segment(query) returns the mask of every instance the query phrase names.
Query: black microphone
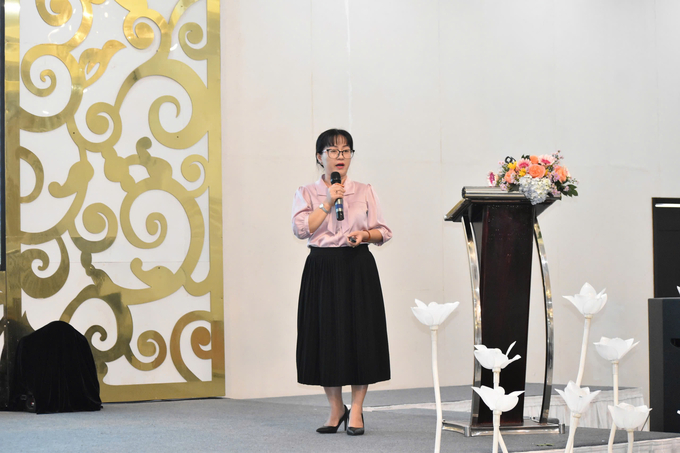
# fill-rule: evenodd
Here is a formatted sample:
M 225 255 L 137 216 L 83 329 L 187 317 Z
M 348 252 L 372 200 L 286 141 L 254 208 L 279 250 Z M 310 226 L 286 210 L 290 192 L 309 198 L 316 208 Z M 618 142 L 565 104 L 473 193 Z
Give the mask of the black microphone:
M 343 198 L 338 198 L 335 202 L 336 217 L 338 221 L 342 221 L 344 219 Z M 336 184 L 341 184 L 341 178 L 339 172 L 332 172 L 330 180 L 331 185 Z

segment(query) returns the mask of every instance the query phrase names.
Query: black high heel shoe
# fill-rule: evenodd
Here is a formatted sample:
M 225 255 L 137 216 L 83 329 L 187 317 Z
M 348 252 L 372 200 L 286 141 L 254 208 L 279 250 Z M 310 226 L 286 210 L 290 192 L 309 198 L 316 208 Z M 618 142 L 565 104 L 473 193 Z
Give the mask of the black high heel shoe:
M 326 434 L 336 433 L 341 424 L 344 422 L 346 431 L 348 429 L 347 424 L 349 417 L 349 411 L 347 407 L 348 406 L 344 406 L 345 411 L 343 415 L 336 426 L 328 426 L 324 425 L 316 430 L 317 433 Z
M 355 428 L 347 425 L 346 430 L 347 435 L 356 436 L 363 435 L 365 431 L 364 428 L 365 427 L 361 427 Z M 362 413 L 362 423 L 364 423 L 364 418 Z M 349 420 L 349 415 L 348 418 Z

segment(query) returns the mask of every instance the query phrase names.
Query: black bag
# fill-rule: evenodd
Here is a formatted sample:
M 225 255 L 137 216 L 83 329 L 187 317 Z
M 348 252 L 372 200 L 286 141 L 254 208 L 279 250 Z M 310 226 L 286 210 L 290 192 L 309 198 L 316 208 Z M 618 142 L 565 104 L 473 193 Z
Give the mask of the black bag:
M 97 411 L 101 409 L 100 389 L 94 359 L 87 339 L 68 323 L 61 321 L 54 321 L 19 340 L 16 353 L 15 372 L 15 394 L 19 395 L 16 402 L 16 409 L 34 411 L 39 414 L 46 413 L 84 411 Z

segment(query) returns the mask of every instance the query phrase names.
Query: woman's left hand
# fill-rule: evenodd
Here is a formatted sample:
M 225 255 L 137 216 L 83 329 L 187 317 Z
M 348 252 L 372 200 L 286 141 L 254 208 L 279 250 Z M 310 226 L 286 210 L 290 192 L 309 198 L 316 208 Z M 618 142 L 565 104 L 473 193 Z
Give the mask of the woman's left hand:
M 347 242 L 351 247 L 355 247 L 368 240 L 368 236 L 366 231 L 358 230 L 360 231 L 355 231 L 351 233 L 347 236 Z

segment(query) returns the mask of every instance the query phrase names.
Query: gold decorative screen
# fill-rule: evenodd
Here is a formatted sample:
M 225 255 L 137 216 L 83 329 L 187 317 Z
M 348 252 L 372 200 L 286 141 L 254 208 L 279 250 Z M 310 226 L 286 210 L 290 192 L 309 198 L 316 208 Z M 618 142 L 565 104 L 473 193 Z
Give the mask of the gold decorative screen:
M 219 0 L 166 0 L 10 0 L 6 2 L 6 225 L 7 261 L 4 318 L 5 361 L 10 360 L 19 337 L 58 318 L 72 324 L 89 339 L 96 362 L 104 401 L 123 401 L 224 395 L 224 358 L 221 173 Z

